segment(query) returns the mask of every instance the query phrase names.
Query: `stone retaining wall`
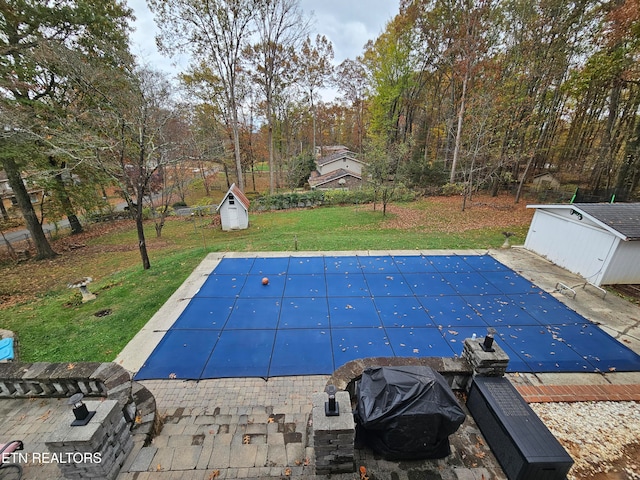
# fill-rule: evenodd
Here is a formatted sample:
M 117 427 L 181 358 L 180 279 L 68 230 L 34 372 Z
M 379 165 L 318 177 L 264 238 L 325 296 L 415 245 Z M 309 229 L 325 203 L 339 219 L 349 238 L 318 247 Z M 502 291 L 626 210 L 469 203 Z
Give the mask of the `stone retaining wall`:
M 117 401 L 128 424 L 132 426 L 133 433 L 144 435 L 150 439 L 157 427 L 157 420 L 155 400 L 152 394 L 144 387 L 131 379 L 130 373 L 121 366 L 114 363 L 85 362 L 71 363 L 54 363 L 42 362 L 28 363 L 13 362 L 9 363 L 0 363 L 0 398 L 68 398 L 77 393 L 82 393 L 85 397 L 104 398 Z
M 473 367 L 466 358 L 456 357 L 452 358 L 434 357 L 369 357 L 351 361 L 338 368 L 327 381 L 327 385 L 333 385 L 339 390 L 345 390 L 349 392 L 353 400 L 355 396 L 355 384 L 361 377 L 364 370 L 370 367 L 415 365 L 420 366 L 428 366 L 442 375 L 453 390 L 468 390 L 474 371 Z

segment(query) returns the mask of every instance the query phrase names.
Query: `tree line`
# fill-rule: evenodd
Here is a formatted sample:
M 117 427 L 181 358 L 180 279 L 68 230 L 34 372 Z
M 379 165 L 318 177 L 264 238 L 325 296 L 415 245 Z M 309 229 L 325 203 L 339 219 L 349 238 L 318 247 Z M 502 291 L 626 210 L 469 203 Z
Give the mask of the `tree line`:
M 640 0 L 400 0 L 398 13 L 378 37 L 367 42 L 360 56 L 334 64 L 332 42 L 323 35 L 311 36 L 312 19 L 303 12 L 297 0 L 147 0 L 159 28 L 158 45 L 167 55 L 187 55 L 190 64 L 174 83 L 130 54 L 129 37 L 132 12 L 122 0 L 63 0 L 53 3 L 30 0 L 0 0 L 0 118 L 3 128 L 0 140 L 0 160 L 41 259 L 55 256 L 44 235 L 24 184 L 32 182 L 46 189 L 57 214 L 69 217 L 74 234 L 83 228 L 77 216 L 103 207 L 106 187 L 117 186 L 136 221 L 143 267 L 149 268 L 142 221 L 143 202 L 152 192 L 183 191 L 186 162 L 221 164 L 229 181 L 249 190 L 258 164 L 268 164 L 270 193 L 302 185 L 321 147 L 341 143 L 365 158 L 368 180 L 387 202 L 398 184 L 418 190 L 449 184 L 467 195 L 477 188 L 497 189 L 515 185 L 515 201 L 519 200 L 524 182 L 537 172 L 552 171 L 568 182 L 598 191 L 614 191 L 618 198 L 634 198 L 640 178 L 640 61 Z M 328 102 L 321 95 L 328 86 L 341 95 Z
M 597 191 L 615 191 L 620 198 L 631 198 L 637 191 L 640 174 L 640 124 L 637 119 L 640 102 L 640 71 L 637 64 L 640 51 L 640 3 L 636 0 L 593 1 L 589 0 L 502 1 L 402 0 L 399 13 L 377 40 L 370 42 L 359 60 L 369 74 L 369 135 L 385 143 L 410 145 L 403 163 L 405 179 L 417 186 L 429 181 L 427 165 L 440 165 L 448 174 L 449 183 L 462 182 L 468 189 L 480 184 L 497 188 L 501 181 L 518 181 L 517 200 L 524 182 L 534 173 L 553 171 L 570 181 Z

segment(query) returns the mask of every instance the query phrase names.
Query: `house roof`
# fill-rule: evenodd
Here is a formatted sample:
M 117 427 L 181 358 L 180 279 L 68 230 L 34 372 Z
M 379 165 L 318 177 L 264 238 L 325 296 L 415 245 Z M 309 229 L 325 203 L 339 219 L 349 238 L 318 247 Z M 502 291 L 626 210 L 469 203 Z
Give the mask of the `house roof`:
M 330 146 L 316 146 L 316 157 L 320 157 L 321 156 L 321 152 L 327 154 L 325 155 L 330 155 L 337 152 L 342 151 L 346 151 L 350 150 L 345 146 L 341 145 L 332 145 Z
M 530 205 L 529 208 L 552 209 L 571 209 L 585 216 L 597 224 L 624 240 L 633 241 L 640 241 L 640 203 L 576 203 L 567 205 Z
M 309 179 L 310 186 L 315 187 L 348 176 L 350 176 L 361 180 L 361 176 L 358 175 L 348 170 L 344 169 L 338 169 L 333 171 L 326 174 L 322 175 L 315 176 Z
M 327 156 L 321 158 L 316 161 L 317 165 L 321 166 L 343 158 L 348 158 L 362 164 L 365 164 L 361 160 L 357 159 L 353 152 L 347 150 L 343 150 Z
M 216 210 L 217 212 L 223 204 L 224 204 L 228 197 L 232 194 L 236 200 L 240 202 L 243 207 L 247 210 L 249 209 L 250 202 L 243 192 L 237 187 L 235 183 L 233 183 L 221 201 Z

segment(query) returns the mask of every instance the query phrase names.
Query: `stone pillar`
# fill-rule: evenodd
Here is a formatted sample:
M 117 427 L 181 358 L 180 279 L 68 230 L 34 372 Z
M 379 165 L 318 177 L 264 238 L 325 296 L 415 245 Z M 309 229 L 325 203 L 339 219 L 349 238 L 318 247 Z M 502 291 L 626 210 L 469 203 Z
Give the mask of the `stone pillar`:
M 339 407 L 339 416 L 325 416 L 325 404 L 328 400 L 328 393 L 314 393 L 313 398 L 312 425 L 313 441 L 315 453 L 315 463 L 316 475 L 326 475 L 355 472 L 354 444 L 355 440 L 355 424 L 351 406 L 349 393 L 345 391 L 340 391 L 335 393 Z
M 474 339 L 468 338 L 464 340 L 464 347 L 462 357 L 468 361 L 473 370 L 473 376 L 494 376 L 492 377 L 504 376 L 509 361 L 509 357 L 500 347 L 495 340 L 492 346 L 493 351 L 484 351 L 481 345 L 484 339 Z
M 77 479 L 98 478 L 108 480 L 115 480 L 126 458 L 133 446 L 133 442 L 130 431 L 130 424 L 125 420 L 122 409 L 118 402 L 113 399 L 103 401 L 85 401 L 88 410 L 97 412 L 87 425 L 71 427 L 71 423 L 75 418 L 70 407 L 68 415 L 62 415 L 54 432 L 45 443 L 51 453 L 49 460 L 58 464 L 64 477 L 68 479 Z

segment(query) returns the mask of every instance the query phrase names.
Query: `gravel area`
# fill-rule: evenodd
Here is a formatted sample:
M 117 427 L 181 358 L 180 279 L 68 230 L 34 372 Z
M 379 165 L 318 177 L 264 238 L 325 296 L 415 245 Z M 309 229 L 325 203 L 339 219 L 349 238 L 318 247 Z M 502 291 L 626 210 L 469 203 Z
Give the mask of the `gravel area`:
M 568 475 L 568 480 L 599 479 L 616 479 L 640 480 L 640 404 L 636 402 L 577 402 L 575 403 L 535 403 L 530 406 L 567 450 L 576 462 Z

